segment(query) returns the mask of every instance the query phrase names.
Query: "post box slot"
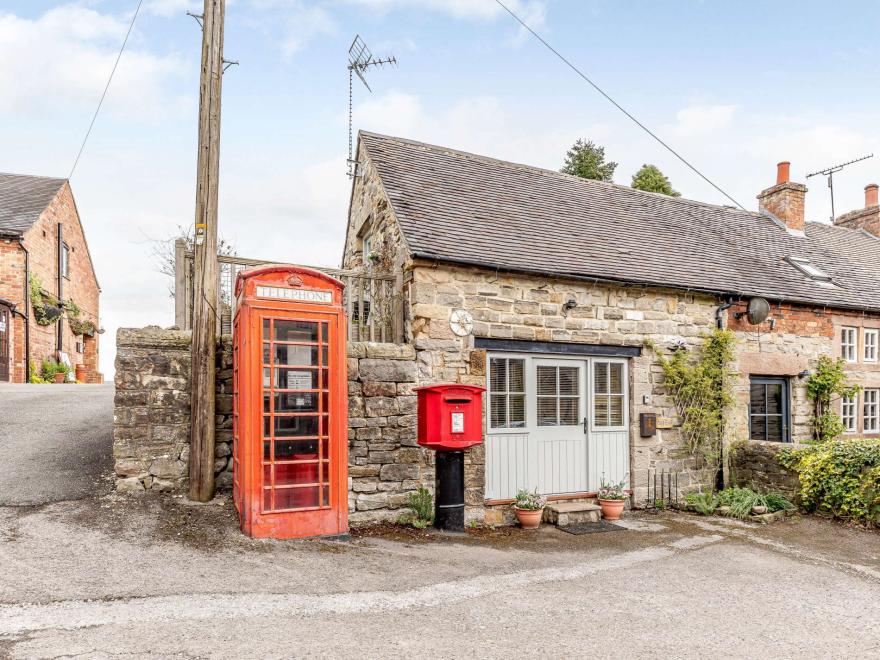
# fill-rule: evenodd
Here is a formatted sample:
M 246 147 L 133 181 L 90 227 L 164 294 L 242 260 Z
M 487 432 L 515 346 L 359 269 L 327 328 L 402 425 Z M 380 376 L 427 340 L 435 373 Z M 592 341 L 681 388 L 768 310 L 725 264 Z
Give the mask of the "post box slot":
M 470 398 L 450 398 L 452 397 L 444 399 L 448 403 L 457 403 L 462 404 L 469 403 L 473 400 Z

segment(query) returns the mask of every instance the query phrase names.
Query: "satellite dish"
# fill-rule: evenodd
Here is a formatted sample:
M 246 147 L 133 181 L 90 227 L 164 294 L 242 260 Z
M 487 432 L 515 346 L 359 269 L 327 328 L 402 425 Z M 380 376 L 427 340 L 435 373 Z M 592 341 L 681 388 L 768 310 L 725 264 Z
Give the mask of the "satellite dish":
M 770 312 L 770 306 L 767 300 L 757 297 L 749 300 L 746 317 L 750 325 L 758 325 L 764 322 L 767 318 Z

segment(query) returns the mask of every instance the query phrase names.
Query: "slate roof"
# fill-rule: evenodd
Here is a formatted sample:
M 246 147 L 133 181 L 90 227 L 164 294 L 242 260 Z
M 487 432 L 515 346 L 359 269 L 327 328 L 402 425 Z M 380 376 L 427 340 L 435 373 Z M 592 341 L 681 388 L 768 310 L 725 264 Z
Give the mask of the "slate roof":
M 0 173 L 0 233 L 13 234 L 21 234 L 28 230 L 39 217 L 66 181 L 66 179 Z
M 376 168 L 412 256 L 505 270 L 560 275 L 669 287 L 745 297 L 760 296 L 776 301 L 798 302 L 837 308 L 880 310 L 880 240 L 865 232 L 809 222 L 804 237 L 791 235 L 777 219 L 767 215 L 635 190 L 625 186 L 592 181 L 545 169 L 512 163 L 399 138 L 360 132 L 359 141 Z M 823 287 L 786 262 L 784 257 L 805 257 L 833 278 L 834 288 Z

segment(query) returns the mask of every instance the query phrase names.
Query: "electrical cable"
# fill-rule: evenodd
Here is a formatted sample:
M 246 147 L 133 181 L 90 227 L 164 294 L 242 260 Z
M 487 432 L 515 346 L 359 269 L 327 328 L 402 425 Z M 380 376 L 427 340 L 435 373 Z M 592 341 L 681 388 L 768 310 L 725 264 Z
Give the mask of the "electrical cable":
M 69 174 L 67 178 L 70 179 L 73 175 L 85 147 L 105 98 L 112 80 L 133 28 L 136 19 L 139 13 L 143 0 L 139 0 L 127 32 L 124 39 L 98 104 L 80 148 Z
M 701 172 L 693 165 L 623 107 L 543 38 L 500 0 L 494 0 L 500 6 L 526 30 L 530 33 L 558 58 L 638 126 L 700 177 L 738 207 L 745 211 L 745 207 Z

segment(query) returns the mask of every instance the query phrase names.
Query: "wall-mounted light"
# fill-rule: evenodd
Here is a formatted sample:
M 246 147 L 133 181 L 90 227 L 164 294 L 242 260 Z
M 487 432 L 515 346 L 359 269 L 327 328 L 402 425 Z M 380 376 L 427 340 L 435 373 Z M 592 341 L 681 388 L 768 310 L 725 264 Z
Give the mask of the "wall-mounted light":
M 574 298 L 570 298 L 562 305 L 563 314 L 566 315 L 569 311 L 577 306 L 577 302 Z
M 805 369 L 797 374 L 799 379 L 804 379 L 808 378 L 811 374 L 811 372 L 807 369 Z

